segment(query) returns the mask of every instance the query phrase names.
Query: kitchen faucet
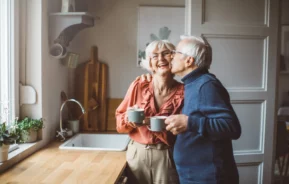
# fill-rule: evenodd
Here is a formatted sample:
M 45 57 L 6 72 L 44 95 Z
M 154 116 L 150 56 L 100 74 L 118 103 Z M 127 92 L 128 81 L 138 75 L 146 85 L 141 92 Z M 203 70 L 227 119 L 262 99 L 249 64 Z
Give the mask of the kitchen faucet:
M 60 131 L 56 131 L 57 133 L 56 137 L 60 137 L 59 136 L 63 139 L 60 140 L 63 141 L 65 140 L 65 137 L 67 133 L 67 129 L 63 129 L 62 126 L 62 111 L 66 103 L 70 101 L 73 102 L 77 103 L 80 107 L 82 111 L 83 115 L 85 113 L 85 109 L 84 108 L 79 101 L 78 101 L 74 99 L 69 99 L 65 101 L 64 101 L 61 106 L 60 111 Z

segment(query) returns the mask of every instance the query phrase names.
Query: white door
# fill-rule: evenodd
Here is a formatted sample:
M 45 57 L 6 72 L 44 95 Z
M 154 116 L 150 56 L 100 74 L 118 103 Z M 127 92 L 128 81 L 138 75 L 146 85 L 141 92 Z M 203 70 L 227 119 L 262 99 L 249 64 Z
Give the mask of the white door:
M 279 6 L 279 0 L 186 0 L 186 34 L 193 35 L 204 35 L 212 46 L 213 52 L 213 57 L 212 66 L 210 72 L 214 73 L 222 82 L 229 92 L 231 97 L 231 101 L 240 121 L 242 128 L 242 134 L 239 140 L 233 142 L 235 158 L 238 166 L 241 184 L 270 184 L 273 177 L 273 169 L 274 163 L 273 152 L 274 148 L 273 144 L 274 132 L 275 99 L 277 62 L 277 49 Z

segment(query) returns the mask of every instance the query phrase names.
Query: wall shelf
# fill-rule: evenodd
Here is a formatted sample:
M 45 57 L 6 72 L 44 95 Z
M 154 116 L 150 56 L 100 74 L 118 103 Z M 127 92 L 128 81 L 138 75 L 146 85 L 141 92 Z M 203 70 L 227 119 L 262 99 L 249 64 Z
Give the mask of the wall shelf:
M 60 43 L 62 46 L 67 47 L 69 46 L 69 43 L 74 37 L 77 33 L 86 28 L 95 26 L 94 25 L 94 20 L 99 18 L 85 12 L 72 12 L 64 13 L 59 12 L 55 13 L 50 13 L 49 30 L 50 34 L 50 38 L 51 44 L 56 43 Z
M 93 18 L 95 17 L 91 14 L 87 12 L 70 12 L 64 13 L 60 12 L 56 12 L 54 13 L 50 13 L 50 16 L 83 16 L 81 15 L 88 16 Z

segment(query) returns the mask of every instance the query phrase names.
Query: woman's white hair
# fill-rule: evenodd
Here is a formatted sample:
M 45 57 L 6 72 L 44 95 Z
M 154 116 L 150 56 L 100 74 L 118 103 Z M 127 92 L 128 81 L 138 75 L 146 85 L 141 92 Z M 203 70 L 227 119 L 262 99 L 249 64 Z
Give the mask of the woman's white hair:
M 157 40 L 153 41 L 147 46 L 145 51 L 146 53 L 146 59 L 142 59 L 141 63 L 140 64 L 141 67 L 151 72 L 152 72 L 151 67 L 151 63 L 150 63 L 152 52 L 156 49 L 160 50 L 164 48 L 166 48 L 171 51 L 174 50 L 175 50 L 175 46 L 170 42 L 167 40 Z
M 183 35 L 181 38 L 182 40 L 186 40 L 187 41 L 184 45 L 181 50 L 182 53 L 188 56 L 194 57 L 195 61 L 195 64 L 201 69 L 209 69 L 212 62 L 212 51 L 211 47 L 207 41 L 204 37 L 188 36 Z

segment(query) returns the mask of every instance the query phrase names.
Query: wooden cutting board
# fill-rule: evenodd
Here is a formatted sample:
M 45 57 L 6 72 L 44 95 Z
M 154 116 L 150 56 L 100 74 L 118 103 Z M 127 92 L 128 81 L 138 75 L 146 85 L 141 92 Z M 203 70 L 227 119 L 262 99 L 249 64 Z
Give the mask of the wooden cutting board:
M 107 122 L 107 131 L 116 131 L 116 120 L 115 113 L 117 108 L 121 103 L 123 100 L 124 99 L 116 98 L 109 98 L 108 101 L 108 110 L 107 115 L 108 113 Z
M 80 101 L 83 105 L 86 111 L 86 113 L 82 117 L 80 121 L 81 125 L 80 127 L 82 131 L 106 131 L 107 123 L 107 75 L 108 69 L 107 65 L 98 61 L 97 47 L 93 46 L 91 49 L 91 57 L 89 61 L 85 63 L 80 65 L 76 68 L 75 83 L 75 93 L 76 99 Z M 76 110 L 79 115 L 81 112 Z

